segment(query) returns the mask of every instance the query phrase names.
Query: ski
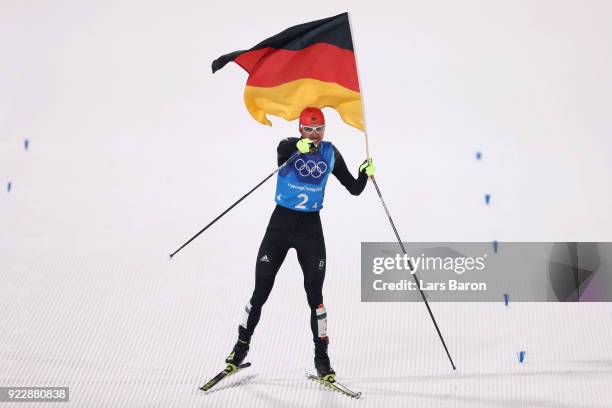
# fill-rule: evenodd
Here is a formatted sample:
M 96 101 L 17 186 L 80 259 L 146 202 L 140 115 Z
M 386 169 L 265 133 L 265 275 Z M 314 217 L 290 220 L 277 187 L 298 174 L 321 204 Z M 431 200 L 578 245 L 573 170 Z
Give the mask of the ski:
M 352 398 L 356 398 L 357 399 L 361 396 L 361 392 L 355 392 L 349 389 L 345 386 L 335 380 L 335 378 L 327 379 L 321 378 L 317 376 L 310 374 L 306 373 L 306 377 L 310 380 L 322 385 L 333 390 L 343 394 Z
M 227 364 L 226 368 L 215 376 L 199 389 L 206 392 L 208 391 L 217 384 L 225 378 L 230 376 L 243 369 L 249 367 L 252 363 L 243 363 L 242 365 L 236 366 L 232 364 Z

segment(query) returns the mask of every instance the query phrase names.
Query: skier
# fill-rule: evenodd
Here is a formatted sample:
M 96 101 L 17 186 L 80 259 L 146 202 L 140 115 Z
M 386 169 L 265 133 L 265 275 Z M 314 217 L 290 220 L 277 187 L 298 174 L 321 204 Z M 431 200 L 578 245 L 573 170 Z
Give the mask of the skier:
M 326 251 L 319 212 L 322 208 L 326 183 L 329 175 L 333 174 L 352 195 L 360 195 L 366 185 L 368 177 L 374 174 L 375 167 L 370 158 L 360 165 L 357 179 L 353 178 L 340 153 L 331 142 L 323 141 L 325 129 L 325 120 L 321 109 L 309 107 L 302 111 L 299 118 L 299 130 L 301 138 L 288 138 L 281 141 L 277 149 L 279 167 L 298 150 L 300 154 L 277 173 L 276 204 L 258 252 L 255 271 L 255 287 L 251 298 L 244 311 L 243 319 L 238 328 L 238 339 L 225 363 L 234 367 L 240 366 L 248 353 L 250 341 L 260 317 L 262 308 L 272 290 L 276 275 L 290 248 L 295 248 L 304 277 L 304 286 L 311 313 L 310 323 L 314 342 L 314 362 L 317 373 L 321 379 L 333 380 L 335 375 L 328 356 L 327 315 L 323 302 L 322 290 L 326 266 Z

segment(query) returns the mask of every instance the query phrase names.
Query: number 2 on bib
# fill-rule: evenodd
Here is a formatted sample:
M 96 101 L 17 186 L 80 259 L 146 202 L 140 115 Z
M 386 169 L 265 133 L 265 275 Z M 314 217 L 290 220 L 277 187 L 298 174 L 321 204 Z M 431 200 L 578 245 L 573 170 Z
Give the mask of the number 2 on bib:
M 307 206 L 305 206 L 308 201 L 308 196 L 305 194 L 299 194 L 297 197 L 302 199 L 302 201 L 296 205 L 295 204 L 295 208 L 304 209 L 305 211 L 306 207 Z

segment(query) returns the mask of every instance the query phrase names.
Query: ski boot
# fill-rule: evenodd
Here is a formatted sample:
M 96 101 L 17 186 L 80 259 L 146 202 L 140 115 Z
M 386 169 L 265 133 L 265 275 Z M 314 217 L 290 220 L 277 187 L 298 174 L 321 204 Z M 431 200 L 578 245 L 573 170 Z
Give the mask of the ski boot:
M 235 370 L 235 369 L 239 368 L 245 359 L 249 350 L 249 342 L 244 341 L 239 338 L 234 347 L 232 351 L 227 357 L 225 361 L 231 368 Z
M 226 363 L 226 368 L 220 372 L 199 389 L 203 391 L 207 392 L 222 380 L 234 374 L 240 370 L 251 366 L 251 363 L 243 363 L 244 359 L 245 359 L 249 349 L 249 342 L 242 340 L 239 338 L 231 353 L 227 357 L 225 361 Z
M 323 338 L 326 340 L 320 339 L 315 339 L 315 351 L 314 364 L 318 375 L 320 379 L 333 382 L 335 379 L 335 371 L 331 368 L 330 361 L 327 351 L 328 347 L 328 338 Z

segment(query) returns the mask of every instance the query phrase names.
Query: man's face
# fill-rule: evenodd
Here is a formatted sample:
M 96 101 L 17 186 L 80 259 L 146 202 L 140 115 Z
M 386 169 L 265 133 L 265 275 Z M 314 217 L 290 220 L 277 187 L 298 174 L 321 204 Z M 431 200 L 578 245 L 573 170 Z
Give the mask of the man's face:
M 302 138 L 306 138 L 310 139 L 317 145 L 323 140 L 324 136 L 325 129 L 325 125 L 300 125 L 300 133 Z

